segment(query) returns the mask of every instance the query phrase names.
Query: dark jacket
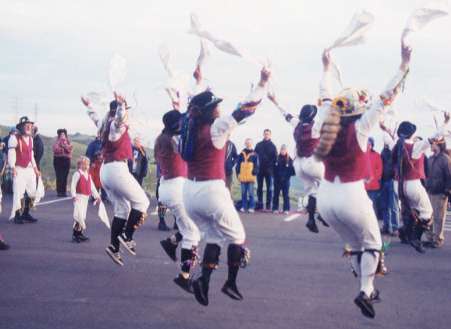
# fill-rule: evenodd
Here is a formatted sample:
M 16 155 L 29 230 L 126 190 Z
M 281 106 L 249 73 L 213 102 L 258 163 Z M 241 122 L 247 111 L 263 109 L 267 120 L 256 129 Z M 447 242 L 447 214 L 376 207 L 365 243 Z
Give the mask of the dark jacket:
M 255 151 L 258 155 L 260 163 L 260 168 L 259 175 L 273 175 L 274 166 L 277 159 L 277 150 L 275 144 L 270 140 L 263 140 L 256 144 Z
M 44 152 L 44 145 L 42 139 L 39 134 L 36 134 L 33 139 L 33 145 L 34 159 L 39 169 L 40 167 L 40 163 L 42 159 Z
M 260 163 L 258 155 L 255 152 L 255 150 L 243 149 L 243 150 L 238 156 L 236 166 L 236 175 L 238 176 L 240 172 L 240 167 L 242 162 L 244 162 L 244 157 L 242 153 L 246 153 L 247 154 L 252 153 L 254 154 L 249 157 L 249 161 L 253 162 L 254 166 L 253 165 L 252 175 L 257 176 L 258 172 L 259 174 Z
M 148 168 L 148 161 L 147 156 L 143 148 L 142 152 L 132 145 L 132 149 L 133 159 L 128 161 L 129 170 L 132 174 L 136 176 L 136 177 L 143 178 L 147 176 Z M 133 172 L 133 161 L 136 161 L 137 166 L 136 167 L 136 172 Z
M 293 165 L 293 161 L 289 155 L 283 156 L 279 154 L 275 163 L 274 168 L 274 184 L 289 184 L 291 176 L 295 176 L 295 171 Z
M 388 148 L 390 147 L 384 147 L 384 148 L 381 153 L 382 165 L 382 174 L 381 181 L 384 182 L 394 179 L 394 173 L 393 160 L 392 151 Z
M 448 194 L 451 190 L 451 160 L 445 152 L 441 152 L 436 155 L 432 155 L 428 160 L 428 165 L 426 182 L 426 186 L 428 193 L 433 194 Z
M 96 138 L 88 144 L 85 155 L 90 159 L 91 163 L 95 160 L 95 155 L 101 152 L 102 146 L 102 142 L 100 138 Z
M 238 156 L 236 148 L 233 142 L 229 141 L 228 141 L 226 145 L 226 149 L 225 168 L 225 172 L 226 176 L 228 176 L 232 175 L 233 171 L 233 167 L 234 167 L 238 159 Z

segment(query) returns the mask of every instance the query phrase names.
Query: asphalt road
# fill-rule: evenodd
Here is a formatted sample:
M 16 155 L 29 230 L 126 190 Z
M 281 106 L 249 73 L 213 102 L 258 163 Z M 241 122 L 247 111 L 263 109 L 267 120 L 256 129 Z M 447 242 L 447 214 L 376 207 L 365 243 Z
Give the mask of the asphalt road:
M 109 233 L 95 216 L 95 212 L 91 207 L 88 217 L 88 234 L 92 240 L 83 244 L 71 243 L 72 207 L 70 200 L 39 207 L 34 214 L 40 221 L 36 224 L 15 225 L 7 222 L 11 202 L 7 197 L 4 202 L 4 211 L 0 218 L 0 231 L 11 245 L 11 250 L 0 252 L 0 329 L 81 328 L 85 329 L 164 328 L 172 329 L 279 328 L 344 328 L 398 328 L 451 328 L 451 237 L 447 231 L 447 243 L 444 248 L 419 255 L 410 247 L 393 242 L 386 259 L 390 274 L 377 280 L 383 301 L 375 306 L 377 315 L 375 320 L 365 319 L 352 302 L 358 291 L 358 281 L 352 277 L 348 261 L 341 257 L 342 246 L 337 235 L 330 229 L 321 228 L 319 235 L 310 234 L 304 227 L 305 218 L 284 222 L 284 217 L 266 214 L 242 215 L 247 230 L 248 244 L 252 251 L 252 265 L 240 272 L 238 284 L 245 298 L 242 302 L 233 301 L 221 293 L 220 289 L 226 277 L 225 251 L 221 258 L 221 266 L 213 275 L 210 291 L 210 304 L 207 308 L 200 305 L 189 295 L 173 284 L 172 280 L 178 270 L 178 265 L 168 260 L 158 242 L 168 234 L 156 231 L 156 219 L 153 215 L 136 235 L 139 253 L 136 257 L 124 255 L 126 264 L 123 268 L 113 264 L 103 251 L 109 240 Z

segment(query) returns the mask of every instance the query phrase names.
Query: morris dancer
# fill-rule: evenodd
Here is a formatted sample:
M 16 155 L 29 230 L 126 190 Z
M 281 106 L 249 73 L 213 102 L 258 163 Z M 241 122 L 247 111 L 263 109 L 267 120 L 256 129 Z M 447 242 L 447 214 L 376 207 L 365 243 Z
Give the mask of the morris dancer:
M 40 175 L 40 172 L 36 165 L 33 150 L 33 140 L 32 135 L 33 123 L 25 116 L 20 118 L 19 122 L 16 126 L 18 132 L 14 135 L 10 135 L 8 142 L 8 164 L 12 170 L 13 174 L 13 204 L 10 219 L 14 219 L 14 223 L 22 225 L 25 221 L 34 223 L 38 221 L 30 213 L 36 193 L 37 185 L 37 179 Z M 24 196 L 26 192 L 27 197 Z
M 192 292 L 190 280 L 190 273 L 191 267 L 196 257 L 196 252 L 200 237 L 200 233 L 196 225 L 188 215 L 183 204 L 183 187 L 185 183 L 187 175 L 187 165 L 180 155 L 177 150 L 177 140 L 180 130 L 182 114 L 177 110 L 173 110 L 166 113 L 163 117 L 164 128 L 162 132 L 156 140 L 154 150 L 155 154 L 155 158 L 160 168 L 160 172 L 159 201 L 170 209 L 171 213 L 175 216 L 177 225 L 179 232 L 160 242 L 161 246 L 172 260 L 176 261 L 176 248 L 181 241 L 181 272 L 174 280 L 175 283 L 188 292 Z
M 286 121 L 294 127 L 294 131 L 293 135 L 296 145 L 296 156 L 293 163 L 297 177 L 300 179 L 303 191 L 302 194 L 308 196 L 307 210 L 309 218 L 305 226 L 313 233 L 319 233 L 315 218 L 317 208 L 316 205 L 317 202 L 316 197 L 317 190 L 324 175 L 324 166 L 322 162 L 314 161 L 312 157 L 314 149 L 318 145 L 320 136 L 320 126 L 315 125 L 315 119 L 318 110 L 316 105 L 309 104 L 303 105 L 297 118 L 286 111 L 278 104 L 274 93 L 269 93 L 268 97 L 276 106 L 280 110 Z M 330 226 L 318 215 L 318 219 L 325 227 Z
M 149 201 L 144 191 L 133 176 L 129 173 L 127 162 L 131 159 L 132 153 L 131 140 L 129 135 L 128 116 L 128 108 L 123 97 L 115 94 L 116 99 L 110 103 L 110 109 L 103 121 L 100 121 L 95 112 L 91 109 L 89 100 L 82 98 L 82 102 L 90 109 L 88 113 L 99 128 L 99 130 L 103 145 L 102 149 L 104 162 L 101 168 L 100 175 L 101 183 L 114 207 L 114 217 L 111 226 L 111 244 L 106 248 L 106 252 L 116 264 L 123 266 L 124 263 L 119 253 L 119 247 L 121 243 L 131 255 L 136 255 L 136 244 L 133 239 L 133 235 L 135 231 L 144 221 L 149 204 Z
M 200 277 L 192 282 L 196 300 L 205 307 L 209 303 L 208 296 L 210 277 L 213 271 L 218 265 L 221 245 L 224 240 L 229 242 L 227 253 L 228 259 L 228 278 L 222 289 L 223 293 L 236 300 L 244 299 L 237 287 L 236 282 L 240 264 L 245 263 L 247 251 L 243 246 L 245 239 L 245 231 L 235 207 L 229 191 L 225 185 L 225 175 L 224 164 L 226 143 L 231 133 L 244 119 L 253 114 L 257 106 L 261 101 L 266 83 L 269 77 L 269 72 L 263 69 L 258 87 L 243 104 L 239 104 L 236 110 L 231 115 L 220 116 L 218 105 L 223 99 L 215 97 L 211 91 L 205 91 L 193 97 L 188 105 L 188 114 L 182 128 L 181 150 L 183 158 L 188 162 L 188 179 L 184 188 L 184 203 L 189 216 L 195 221 L 201 231 L 205 234 L 206 243 L 202 264 L 202 273 Z
M 351 249 L 349 253 L 355 274 L 360 278 L 360 291 L 354 302 L 360 309 L 363 315 L 372 319 L 376 316 L 373 304 L 378 298 L 379 294 L 373 284 L 375 274 L 380 272 L 382 266 L 381 259 L 382 239 L 372 204 L 365 191 L 364 181 L 368 176 L 368 170 L 369 166 L 367 152 L 368 137 L 372 128 L 380 122 L 381 117 L 386 110 L 385 105 L 391 103 L 398 92 L 400 84 L 404 81 L 410 60 L 411 49 L 402 45 L 402 61 L 399 72 L 380 96 L 373 100 L 371 105 L 367 90 L 348 88 L 343 90 L 332 101 L 331 96 L 325 83 L 330 75 L 330 58 L 328 52 L 323 53 L 324 76 L 320 94 L 322 105 L 321 113 L 325 114 L 324 120 L 317 121 L 322 124 L 320 142 L 314 153 L 316 158 L 324 160 L 325 170 L 325 177 L 318 190 L 318 210 L 324 218 L 334 229 Z
M 425 252 L 421 238 L 424 232 L 430 230 L 432 222 L 432 217 L 433 209 L 428 195 L 420 180 L 425 179 L 424 156 L 424 152 L 430 148 L 432 144 L 443 138 L 450 117 L 446 114 L 445 119 L 445 124 L 441 129 L 428 139 L 420 140 L 415 140 L 414 135 L 416 131 L 416 126 L 412 123 L 408 121 L 401 122 L 397 131 L 398 140 L 393 149 L 393 161 L 395 168 L 395 179 L 398 186 L 397 191 L 401 201 L 401 212 L 404 226 L 399 230 L 399 234 L 401 241 L 410 243 L 415 250 L 421 253 Z
M 74 202 L 74 212 L 73 216 L 74 220 L 73 227 L 73 233 L 72 240 L 77 243 L 84 242 L 90 239 L 82 233 L 86 228 L 86 214 L 90 196 L 91 196 L 95 199 L 95 203 L 101 202 L 100 197 L 89 171 L 90 164 L 89 157 L 81 156 L 77 163 L 77 171 L 75 171 L 72 177 L 70 192 Z

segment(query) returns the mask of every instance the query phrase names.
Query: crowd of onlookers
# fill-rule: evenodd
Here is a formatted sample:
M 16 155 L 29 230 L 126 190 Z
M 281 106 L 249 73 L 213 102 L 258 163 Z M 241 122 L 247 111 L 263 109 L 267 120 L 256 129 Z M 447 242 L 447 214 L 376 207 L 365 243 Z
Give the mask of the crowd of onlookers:
M 253 139 L 247 138 L 244 142 L 244 147 L 239 153 L 233 142 L 227 141 L 225 162 L 226 184 L 231 191 L 234 177 L 238 180 L 241 190 L 241 199 L 236 202 L 237 208 L 242 212 L 252 213 L 256 211 L 263 211 L 288 214 L 290 210 L 290 181 L 295 172 L 292 159 L 289 154 L 286 145 L 281 145 L 279 152 L 271 139 L 271 130 L 265 129 L 263 133 L 263 139 L 254 146 Z M 392 161 L 393 158 L 389 143 L 385 143 L 380 153 L 374 149 L 374 140 L 370 137 L 368 145 L 371 174 L 365 182 L 365 187 L 374 207 L 378 219 L 382 221 L 382 234 L 397 236 L 400 224 L 399 202 Z M 433 230 L 427 235 L 429 247 L 439 247 L 443 245 L 444 233 L 451 179 L 450 158 L 446 149 L 446 145 L 442 143 L 432 145 L 432 155 L 425 159 L 426 178 L 423 183 L 428 192 L 434 212 L 433 219 Z M 52 147 L 57 197 L 67 197 L 67 181 L 71 163 L 73 148 L 66 129 L 58 129 L 56 139 Z M 141 186 L 149 170 L 149 159 L 138 137 L 132 143 L 133 159 L 128 162 L 130 171 Z M 90 161 L 90 174 L 97 189 L 101 190 L 100 177 L 100 168 L 103 160 L 101 151 L 102 145 L 101 139 L 97 137 L 87 145 L 86 154 Z M 15 129 L 11 129 L 10 134 L 2 139 L 0 145 L 0 176 L 2 180 L 2 188 L 5 193 L 12 193 L 12 176 L 7 167 L 7 148 L 9 136 L 15 133 Z M 40 169 L 44 151 L 44 144 L 35 125 L 33 133 L 33 147 L 36 164 Z M 107 196 L 103 190 L 102 198 L 107 201 Z M 279 200 L 281 195 L 283 200 L 281 207 Z
M 394 178 L 393 155 L 389 143 L 385 142 L 381 153 L 374 151 L 374 140 L 370 138 L 369 141 L 368 150 L 370 159 L 371 175 L 367 180 L 365 185 L 369 198 L 373 201 L 373 205 L 378 219 L 382 221 L 382 234 L 398 236 L 398 229 L 401 227 L 399 206 L 398 187 Z M 444 143 L 434 144 L 431 147 L 432 154 L 428 157 L 424 157 L 425 179 L 421 181 L 428 193 L 433 210 L 433 221 L 432 230 L 426 234 L 427 240 L 425 246 L 434 248 L 438 248 L 442 246 L 444 242 L 444 232 L 449 200 L 449 194 L 451 191 L 451 159 Z

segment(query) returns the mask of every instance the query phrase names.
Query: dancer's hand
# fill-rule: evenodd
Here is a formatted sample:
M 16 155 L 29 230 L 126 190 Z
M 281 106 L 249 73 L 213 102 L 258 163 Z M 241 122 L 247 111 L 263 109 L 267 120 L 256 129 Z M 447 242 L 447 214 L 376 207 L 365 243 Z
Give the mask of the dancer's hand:
M 325 49 L 323 52 L 322 56 L 322 60 L 323 66 L 324 71 L 328 71 L 330 69 L 331 63 L 331 59 L 329 50 Z
M 17 171 L 15 167 L 13 168 L 12 169 L 12 173 L 13 177 L 16 177 L 17 175 Z
M 403 72 L 406 72 L 408 70 L 410 62 L 411 57 L 412 49 L 409 45 L 408 47 L 403 41 L 401 44 L 401 58 L 402 60 L 400 68 Z
M 75 196 L 72 198 L 74 203 L 75 202 L 76 202 L 80 199 L 76 196 Z
M 81 100 L 85 107 L 89 108 L 90 109 L 92 107 L 90 102 L 89 99 L 85 98 L 86 97 L 81 96 Z
M 263 67 L 260 72 L 260 79 L 259 86 L 264 87 L 268 81 L 270 77 L 271 73 L 270 70 L 265 67 Z
M 96 205 L 100 204 L 101 200 L 101 198 L 99 197 L 94 200 L 94 205 Z
M 114 91 L 114 96 L 116 101 L 121 105 L 124 104 L 126 105 L 126 101 L 125 96 L 122 95 L 115 92 Z
M 202 74 L 201 69 L 199 65 L 197 65 L 195 71 L 193 72 L 193 76 L 197 83 L 199 84 L 201 81 L 203 77 Z
M 267 96 L 269 100 L 275 104 L 278 104 L 276 99 L 275 92 L 273 91 L 268 91 Z
M 41 176 L 41 173 L 37 167 L 35 167 L 33 168 L 36 176 L 39 177 Z
M 449 112 L 444 112 L 444 123 L 446 124 L 450 121 L 451 117 L 451 113 Z

